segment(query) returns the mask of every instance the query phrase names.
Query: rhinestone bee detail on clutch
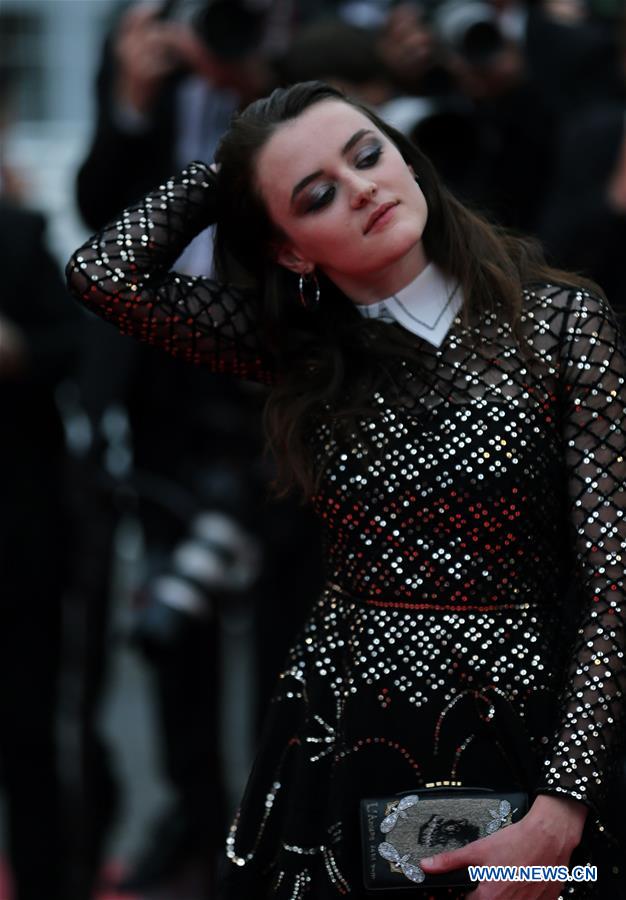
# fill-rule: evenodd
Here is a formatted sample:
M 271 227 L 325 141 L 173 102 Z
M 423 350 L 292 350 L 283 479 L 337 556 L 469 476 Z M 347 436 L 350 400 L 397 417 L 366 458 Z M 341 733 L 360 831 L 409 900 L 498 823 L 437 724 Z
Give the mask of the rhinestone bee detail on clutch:
M 381 857 L 397 866 L 408 879 L 416 883 L 421 883 L 425 878 L 425 874 L 421 868 L 417 865 L 409 863 L 410 854 L 400 855 L 399 851 L 390 843 L 386 842 L 382 842 L 378 847 L 378 851 Z
M 511 804 L 505 800 L 500 801 L 500 802 L 497 810 L 489 810 L 490 814 L 494 819 L 486 825 L 486 834 L 493 834 L 503 826 L 509 823 L 508 821 L 511 813 Z
M 391 812 L 384 818 L 380 826 L 380 830 L 385 834 L 389 833 L 393 829 L 397 823 L 399 818 L 407 818 L 406 810 L 415 805 L 419 802 L 419 797 L 415 795 L 410 795 L 400 799 L 398 803 L 393 807 Z
M 409 862 L 410 856 L 409 852 L 402 855 L 390 842 L 383 842 L 377 847 L 380 856 L 400 869 L 407 879 L 419 884 L 426 878 L 423 870 L 417 865 Z M 393 830 L 400 818 L 407 818 L 407 810 L 419 803 L 419 797 L 415 795 L 410 795 L 400 799 L 391 809 L 389 813 L 380 824 L 380 830 L 384 835 Z

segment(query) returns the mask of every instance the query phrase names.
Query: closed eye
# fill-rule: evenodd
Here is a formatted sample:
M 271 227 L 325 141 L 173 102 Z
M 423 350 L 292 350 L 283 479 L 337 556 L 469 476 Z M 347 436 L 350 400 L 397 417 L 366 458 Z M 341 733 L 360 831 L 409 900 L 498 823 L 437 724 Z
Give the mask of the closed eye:
M 309 194 L 309 202 L 306 209 L 307 212 L 315 211 L 321 209 L 329 204 L 335 196 L 335 187 L 332 185 L 320 185 Z
M 379 160 L 383 152 L 383 149 L 381 145 L 371 145 L 364 148 L 356 155 L 355 164 L 358 169 L 364 169 L 374 166 Z

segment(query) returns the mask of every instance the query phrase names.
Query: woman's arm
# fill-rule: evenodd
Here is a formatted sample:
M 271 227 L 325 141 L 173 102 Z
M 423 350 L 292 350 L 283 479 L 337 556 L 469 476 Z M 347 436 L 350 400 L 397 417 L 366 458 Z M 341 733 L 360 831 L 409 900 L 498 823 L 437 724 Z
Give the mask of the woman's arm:
M 205 278 L 187 276 L 169 270 L 191 238 L 214 222 L 213 192 L 215 175 L 205 164 L 195 162 L 122 213 L 75 252 L 67 267 L 68 288 L 90 309 L 113 324 L 122 332 L 160 347 L 173 356 L 208 366 L 215 372 L 229 372 L 240 377 L 270 383 L 276 378 L 272 364 L 257 342 L 256 310 L 250 297 L 235 289 Z
M 562 432 L 569 491 L 569 517 L 574 551 L 575 573 L 581 605 L 553 739 L 547 749 L 536 797 L 527 815 L 519 822 L 459 849 L 422 861 L 424 871 L 434 874 L 469 865 L 567 865 L 574 847 L 579 843 L 589 808 L 600 813 L 610 797 L 612 780 L 622 762 L 626 671 L 624 660 L 625 637 L 626 489 L 626 356 L 611 310 L 604 300 L 573 289 L 568 296 L 565 318 L 561 317 L 561 366 L 563 389 Z M 561 894 L 559 882 L 517 883 L 484 883 L 470 897 L 482 900 L 554 900 Z
M 601 814 L 622 758 L 626 679 L 625 652 L 626 478 L 626 360 L 623 342 L 608 304 L 597 296 L 571 291 L 561 350 L 564 401 L 562 428 L 569 493 L 569 516 L 574 554 L 576 584 L 581 603 L 570 666 L 560 704 L 560 720 L 546 754 L 538 791 L 567 796 L 581 801 Z

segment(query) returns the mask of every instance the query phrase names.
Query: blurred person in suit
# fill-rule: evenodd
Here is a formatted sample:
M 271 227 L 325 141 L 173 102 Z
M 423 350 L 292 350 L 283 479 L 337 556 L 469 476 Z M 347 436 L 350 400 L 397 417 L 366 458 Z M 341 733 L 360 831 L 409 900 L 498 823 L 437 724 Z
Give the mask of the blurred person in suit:
M 460 155 L 467 160 L 465 167 L 457 167 L 461 177 L 450 185 L 471 205 L 481 209 L 504 225 L 530 234 L 535 229 L 553 169 L 554 141 L 554 121 L 528 59 L 524 18 L 518 8 L 514 11 L 508 3 L 503 10 L 499 4 L 474 0 L 445 0 L 434 12 L 432 25 L 444 62 L 453 79 L 457 94 L 457 105 L 465 104 L 463 117 L 469 128 L 469 140 L 461 143 Z M 414 136 L 419 142 L 426 129 L 417 127 Z
M 83 218 L 90 227 L 96 227 L 130 197 L 139 196 L 143 188 L 177 165 L 180 158 L 192 153 L 211 158 L 217 142 L 235 109 L 270 87 L 272 77 L 267 58 L 271 48 L 285 40 L 280 4 L 221 0 L 209 0 L 193 5 L 190 21 L 183 17 L 186 4 L 167 1 L 161 4 L 138 2 L 125 9 L 106 40 L 96 85 L 97 101 L 97 121 L 91 145 L 78 174 L 78 201 Z M 276 12 L 271 24 L 267 18 L 275 6 Z
M 624 85 L 619 75 L 619 60 L 618 20 L 623 11 L 623 0 L 536 0 L 530 5 L 526 34 L 526 47 L 529 66 L 537 83 L 541 85 L 545 100 L 555 117 L 560 120 L 579 115 L 599 104 L 620 102 L 624 95 Z
M 623 250 L 626 240 L 626 12 L 618 32 L 620 52 L 614 59 L 614 77 L 622 84 L 622 97 L 605 95 L 603 99 L 571 116 L 563 127 L 559 143 L 558 164 L 555 178 L 548 196 L 540 230 L 542 239 L 557 262 L 585 272 L 602 282 L 609 298 L 623 319 L 626 314 L 626 274 L 623 261 Z
M 67 866 L 55 730 L 58 708 L 58 684 L 62 595 L 66 580 L 70 535 L 66 488 L 66 458 L 62 423 L 55 401 L 55 387 L 73 370 L 78 350 L 80 316 L 67 296 L 59 271 L 45 244 L 43 216 L 21 207 L 16 188 L 22 182 L 4 165 L 0 173 L 0 264 L 4 276 L 0 296 L 0 414 L 4 432 L 0 448 L 0 598 L 0 768 L 6 801 L 9 862 L 12 870 L 15 900 L 68 900 L 65 885 Z

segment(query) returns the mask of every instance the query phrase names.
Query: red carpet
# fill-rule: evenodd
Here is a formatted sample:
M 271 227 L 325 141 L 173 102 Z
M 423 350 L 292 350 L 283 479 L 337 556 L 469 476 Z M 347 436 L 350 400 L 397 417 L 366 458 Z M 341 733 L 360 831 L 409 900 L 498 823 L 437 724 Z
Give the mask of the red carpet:
M 3 860 L 0 860 L 0 900 L 11 900 L 9 873 Z
M 114 862 L 109 862 L 103 871 L 102 876 L 102 881 L 106 884 L 117 880 L 122 876 L 123 868 L 121 864 Z M 104 890 L 94 894 L 94 900 L 141 900 L 135 895 L 125 894 L 121 894 L 108 890 Z
M 12 895 L 9 870 L 5 862 L 0 859 L 0 900 L 12 900 Z M 140 900 L 138 896 L 127 894 L 119 894 L 108 890 L 104 890 L 94 894 L 94 900 Z M 120 877 L 122 871 L 122 867 L 119 863 L 111 862 L 105 868 L 102 879 L 105 884 L 115 880 Z

